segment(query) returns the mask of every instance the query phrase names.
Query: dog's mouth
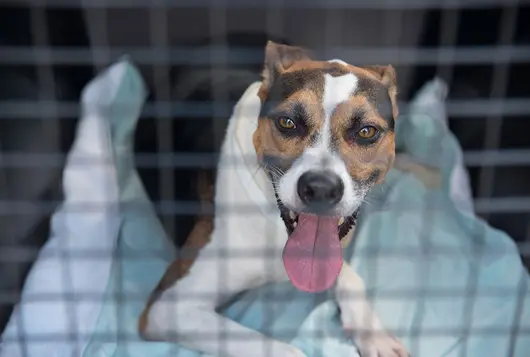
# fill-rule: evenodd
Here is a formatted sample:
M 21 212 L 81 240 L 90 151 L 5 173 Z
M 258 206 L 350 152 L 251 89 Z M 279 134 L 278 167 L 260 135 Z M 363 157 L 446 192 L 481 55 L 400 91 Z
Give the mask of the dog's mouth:
M 299 221 L 301 215 L 315 215 L 317 214 L 305 213 L 297 213 L 287 208 L 280 202 L 278 202 L 278 206 L 280 210 L 282 220 L 283 220 L 286 227 L 287 232 L 289 236 L 294 232 L 298 225 Z M 337 232 L 340 240 L 346 237 L 350 231 L 355 225 L 357 219 L 358 211 L 355 211 L 352 215 L 345 217 L 336 217 L 337 221 Z
M 283 261 L 286 272 L 293 285 L 300 290 L 315 293 L 329 289 L 334 283 L 343 265 L 341 241 L 355 225 L 357 212 L 347 217 L 340 217 L 303 212 L 295 212 L 286 208 L 278 197 L 277 203 L 289 236 L 283 252 Z

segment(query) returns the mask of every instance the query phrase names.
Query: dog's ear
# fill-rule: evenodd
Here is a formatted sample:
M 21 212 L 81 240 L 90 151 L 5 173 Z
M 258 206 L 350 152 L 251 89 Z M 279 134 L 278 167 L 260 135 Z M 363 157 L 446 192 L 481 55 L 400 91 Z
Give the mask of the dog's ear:
M 276 78 L 294 64 L 295 62 L 305 60 L 310 60 L 310 53 L 305 49 L 298 47 L 279 44 L 268 40 L 265 51 L 264 69 L 262 73 L 263 84 L 259 91 L 259 95 L 262 100 L 264 100 L 270 87 Z
M 388 88 L 389 95 L 392 102 L 394 119 L 397 119 L 398 115 L 397 96 L 397 78 L 396 73 L 392 65 L 382 66 L 384 65 L 373 65 L 375 66 L 362 67 L 376 77 L 384 85 Z

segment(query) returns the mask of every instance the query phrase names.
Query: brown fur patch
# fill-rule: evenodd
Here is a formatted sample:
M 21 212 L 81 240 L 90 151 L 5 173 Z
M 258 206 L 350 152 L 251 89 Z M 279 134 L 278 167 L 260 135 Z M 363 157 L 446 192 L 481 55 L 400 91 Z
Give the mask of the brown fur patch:
M 341 240 L 340 242 L 342 249 L 346 249 L 344 248 L 348 247 L 352 240 L 355 233 L 355 231 L 356 227 L 354 226 Z
M 180 256 L 169 265 L 161 279 L 151 294 L 146 305 L 139 318 L 138 325 L 139 333 L 144 339 L 148 339 L 146 334 L 148 325 L 148 318 L 151 307 L 164 291 L 171 287 L 180 279 L 188 273 L 201 249 L 209 243 L 211 234 L 213 231 L 213 216 L 202 213 L 198 218 L 193 228 L 184 245 L 179 253 Z M 198 192 L 200 200 L 203 205 L 209 204 L 213 204 L 214 198 L 214 184 L 205 172 L 200 172 L 198 178 Z

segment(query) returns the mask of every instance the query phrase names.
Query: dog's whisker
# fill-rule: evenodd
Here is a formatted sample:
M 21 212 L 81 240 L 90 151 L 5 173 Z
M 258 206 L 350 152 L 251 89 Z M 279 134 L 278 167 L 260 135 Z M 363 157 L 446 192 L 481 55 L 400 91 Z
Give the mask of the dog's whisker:
M 271 178 L 275 183 L 285 174 L 283 170 L 275 166 L 270 165 L 266 164 L 263 164 L 263 166 L 269 173 L 271 177 Z
M 252 174 L 252 178 L 255 178 L 257 176 L 261 169 L 262 168 L 258 167 L 256 169 Z

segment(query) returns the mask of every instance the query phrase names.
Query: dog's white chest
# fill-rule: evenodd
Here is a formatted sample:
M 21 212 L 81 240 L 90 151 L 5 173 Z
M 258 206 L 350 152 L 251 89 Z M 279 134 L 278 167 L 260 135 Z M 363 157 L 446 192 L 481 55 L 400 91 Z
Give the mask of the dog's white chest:
M 237 169 L 229 168 L 225 169 L 221 167 L 218 172 L 216 188 L 216 207 L 215 228 L 212 238 L 212 248 L 223 249 L 226 253 L 226 260 L 233 270 L 238 270 L 247 275 L 251 275 L 253 279 L 262 279 L 269 281 L 284 280 L 286 276 L 282 260 L 282 252 L 287 239 L 287 234 L 277 207 L 268 200 L 259 201 L 249 188 L 243 185 Z
M 240 103 L 236 108 L 228 126 L 222 149 L 217 175 L 215 203 L 216 207 L 215 228 L 212 238 L 211 249 L 223 249 L 226 253 L 226 260 L 233 267 L 234 273 L 254 277 L 254 279 L 264 278 L 268 281 L 286 279 L 282 258 L 282 252 L 287 240 L 286 229 L 276 204 L 271 182 L 266 174 L 258 165 L 252 137 L 257 125 L 260 104 L 257 96 L 258 82 L 248 89 Z

